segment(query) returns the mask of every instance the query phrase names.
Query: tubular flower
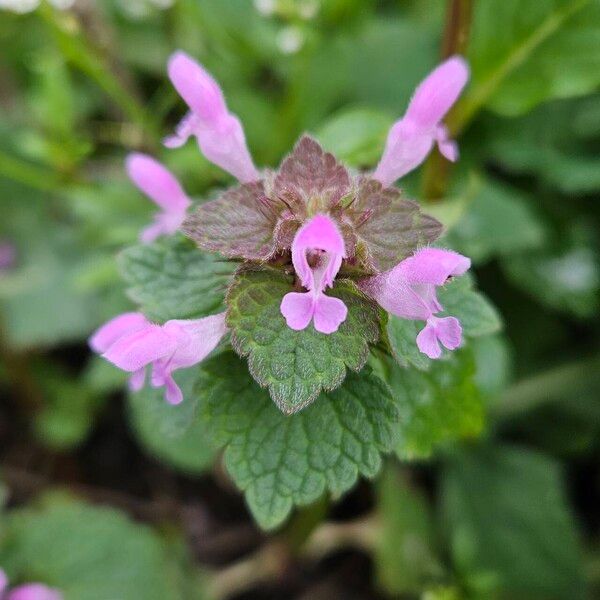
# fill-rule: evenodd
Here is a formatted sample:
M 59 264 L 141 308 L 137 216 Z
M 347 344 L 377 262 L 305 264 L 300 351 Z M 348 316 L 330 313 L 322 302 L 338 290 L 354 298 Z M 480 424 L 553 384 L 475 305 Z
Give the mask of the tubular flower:
M 444 117 L 458 98 L 468 79 L 469 71 L 466 62 L 458 56 L 454 56 L 435 68 L 417 88 L 410 102 L 404 117 L 395 123 L 389 131 L 384 152 L 373 176 L 385 186 L 390 185 L 421 164 L 436 143 L 443 156 L 454 163 L 458 158 L 458 148 L 455 142 L 449 139 L 447 129 L 441 122 Z
M 165 387 L 165 399 L 172 404 L 179 404 L 183 398 L 181 390 L 174 380 L 172 374 L 175 370 L 190 367 L 200 362 L 211 353 L 228 330 L 225 324 L 225 312 L 195 320 L 171 320 L 162 325 L 151 323 L 142 313 L 126 313 L 116 317 L 98 329 L 90 340 L 90 346 L 95 351 L 124 371 L 132 373 L 130 380 L 130 388 L 134 391 L 140 390 L 145 384 L 145 370 L 148 365 L 152 365 L 151 383 L 153 387 Z
M 437 298 L 436 287 L 442 286 L 450 277 L 462 275 L 470 268 L 470 260 L 456 252 L 434 248 L 425 248 L 399 263 L 396 267 L 384 273 L 361 280 L 358 285 L 365 293 L 373 298 L 387 311 L 401 318 L 413 320 L 421 320 L 426 322 L 424 329 L 419 333 L 416 340 L 420 351 L 433 359 L 439 358 L 442 354 L 440 343 L 451 351 L 457 348 L 462 344 L 462 327 L 455 317 L 438 317 L 434 315 L 444 310 Z
M 281 304 L 281 310 L 289 327 L 295 330 L 305 329 L 314 318 L 314 328 L 321 333 L 329 334 L 335 332 L 347 316 L 347 308 L 342 300 L 324 295 L 324 289 L 331 287 L 345 257 L 344 241 L 336 225 L 328 216 L 318 214 L 300 228 L 296 234 L 292 246 L 292 262 L 299 280 L 308 291 L 303 293 L 291 292 L 285 295 Z
M 165 388 L 165 400 L 174 404 L 182 401 L 182 393 L 172 377 L 174 371 L 203 361 L 231 327 L 233 349 L 252 362 L 250 370 L 260 384 L 271 380 L 258 373 L 263 369 L 263 340 L 277 341 L 287 354 L 304 345 L 302 332 L 312 327 L 319 334 L 310 341 L 336 348 L 337 341 L 363 337 L 354 347 L 364 349 L 377 338 L 379 313 L 376 303 L 399 318 L 426 321 L 416 340 L 419 349 L 433 359 L 441 356 L 441 346 L 454 350 L 462 343 L 462 330 L 457 318 L 444 316 L 435 292 L 449 277 L 463 274 L 469 267 L 469 259 L 452 252 L 428 247 L 442 234 L 442 224 L 422 212 L 418 204 L 405 198 L 394 182 L 423 162 L 435 143 L 450 161 L 458 157 L 457 145 L 449 139 L 442 120 L 457 99 L 468 78 L 468 67 L 461 57 L 453 57 L 436 68 L 418 87 L 403 118 L 391 127 L 382 158 L 373 173 L 354 174 L 310 137 L 304 134 L 277 170 L 258 171 L 252 161 L 239 119 L 229 112 L 219 84 L 197 63 L 181 51 L 172 56 L 167 67 L 172 82 L 191 110 L 165 145 L 177 148 L 193 134 L 206 158 L 238 178 L 238 183 L 194 207 L 173 175 L 147 155 L 133 154 L 127 160 L 127 169 L 133 182 L 161 208 L 153 224 L 142 233 L 142 241 L 148 242 L 179 229 L 201 249 L 240 263 L 225 298 L 227 312 L 194 320 L 170 320 L 163 324 L 151 323 L 142 313 L 125 313 L 100 328 L 89 341 L 92 348 L 121 369 L 131 373 L 130 387 L 135 390 L 144 386 L 146 366 L 152 365 L 151 385 Z M 355 368 L 366 360 L 366 350 L 348 362 Z M 263 271 L 258 278 L 274 279 L 274 286 L 257 284 L 256 271 Z M 328 288 L 336 289 L 336 280 L 341 282 L 338 295 L 326 294 Z M 337 335 L 341 335 L 326 343 L 318 335 Z M 270 328 L 265 315 L 278 321 Z
M 187 210 L 192 203 L 173 174 L 157 161 L 149 156 L 139 153 L 135 153 L 128 156 L 126 160 L 126 169 L 131 180 L 142 192 L 156 203 L 161 210 L 155 217 L 154 223 L 143 230 L 140 236 L 140 240 L 145 243 L 149 243 L 162 235 L 171 235 L 179 229 L 185 218 Z
M 25 584 L 9 590 L 9 581 L 4 571 L 0 568 L 0 600 L 62 600 L 63 596 L 60 592 L 56 590 L 40 583 L 33 583 Z
M 196 136 L 200 149 L 207 159 L 231 174 L 243 183 L 257 181 L 260 177 L 248 150 L 242 126 L 238 118 L 228 111 L 223 94 L 218 84 L 205 69 L 183 52 L 177 52 L 171 57 L 168 67 L 169 76 L 175 88 L 190 108 L 190 112 L 186 115 L 177 128 L 175 134 L 165 140 L 165 145 L 170 148 L 178 147 L 184 144 L 192 134 Z

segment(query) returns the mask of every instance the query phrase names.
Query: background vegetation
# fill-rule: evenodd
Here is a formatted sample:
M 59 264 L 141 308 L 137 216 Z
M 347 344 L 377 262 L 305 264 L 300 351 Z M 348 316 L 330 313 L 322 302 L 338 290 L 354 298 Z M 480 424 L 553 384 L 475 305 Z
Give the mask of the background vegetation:
M 68 599 L 317 598 L 401 597 L 446 600 L 474 598 L 577 599 L 600 594 L 600 411 L 599 232 L 600 210 L 600 3 L 596 0 L 453 0 L 256 0 L 96 0 L 79 0 L 64 13 L 46 2 L 26 15 L 0 10 L 0 242 L 16 247 L 15 265 L 0 271 L 0 499 L 0 564 L 17 581 L 41 580 L 63 589 Z M 461 51 L 472 65 L 471 83 L 447 123 L 460 140 L 461 162 L 452 169 L 436 155 L 401 185 L 449 227 L 445 244 L 473 258 L 475 279 L 503 317 L 471 342 L 469 358 L 450 372 L 444 362 L 406 384 L 404 418 L 413 425 L 375 483 L 362 483 L 338 504 L 318 503 L 269 536 L 258 531 L 222 466 L 201 419 L 163 404 L 161 395 L 149 392 L 126 398 L 122 374 L 90 354 L 85 339 L 103 320 L 131 307 L 114 257 L 150 219 L 153 207 L 124 177 L 123 158 L 136 148 L 153 153 L 178 175 L 191 195 L 201 199 L 230 180 L 202 157 L 194 143 L 170 152 L 159 144 L 184 111 L 164 72 L 168 54 L 180 47 L 199 59 L 221 83 L 230 105 L 243 121 L 258 166 L 275 165 L 305 130 L 354 168 L 368 168 L 378 161 L 389 125 L 403 113 L 413 88 L 444 54 Z

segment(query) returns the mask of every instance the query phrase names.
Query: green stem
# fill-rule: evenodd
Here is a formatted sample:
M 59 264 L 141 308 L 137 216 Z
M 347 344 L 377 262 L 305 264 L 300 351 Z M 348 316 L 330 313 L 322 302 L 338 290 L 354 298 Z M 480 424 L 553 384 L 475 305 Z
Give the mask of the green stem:
M 532 410 L 563 395 L 576 393 L 595 384 L 600 384 L 600 355 L 559 366 L 522 380 L 511 387 L 507 391 L 491 409 L 491 416 L 498 419 L 507 419 Z
M 448 4 L 442 47 L 442 58 L 447 58 L 456 54 L 465 55 L 467 49 L 472 20 L 473 6 L 472 0 L 450 0 Z M 424 166 L 422 180 L 423 198 L 432 201 L 440 199 L 445 195 L 450 171 L 450 164 L 435 147 Z
M 472 88 L 470 92 L 456 108 L 447 120 L 447 125 L 452 136 L 456 136 L 465 128 L 507 77 L 523 64 L 528 57 L 544 42 L 556 32 L 570 18 L 587 4 L 590 0 L 573 0 L 568 4 L 550 14 L 519 44 L 490 72 L 488 76 Z

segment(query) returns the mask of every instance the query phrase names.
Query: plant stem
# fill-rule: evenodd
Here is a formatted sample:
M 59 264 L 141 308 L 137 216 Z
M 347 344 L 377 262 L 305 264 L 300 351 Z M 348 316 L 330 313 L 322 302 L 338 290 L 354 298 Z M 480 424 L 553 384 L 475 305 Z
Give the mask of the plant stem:
M 444 59 L 456 54 L 464 55 L 467 49 L 472 18 L 473 4 L 472 0 L 450 0 L 448 4 L 444 34 L 442 44 L 442 58 Z M 450 171 L 450 164 L 435 147 L 424 166 L 422 180 L 423 198 L 430 201 L 439 200 L 445 195 Z

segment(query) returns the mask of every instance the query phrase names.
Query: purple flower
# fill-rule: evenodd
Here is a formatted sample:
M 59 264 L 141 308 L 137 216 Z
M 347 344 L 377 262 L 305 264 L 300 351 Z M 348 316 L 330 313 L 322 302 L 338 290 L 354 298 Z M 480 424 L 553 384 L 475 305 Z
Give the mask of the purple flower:
M 237 117 L 228 111 L 223 94 L 218 84 L 205 69 L 183 52 L 178 51 L 169 59 L 168 70 L 171 81 L 191 110 L 180 123 L 175 134 L 165 140 L 165 145 L 170 148 L 178 147 L 184 144 L 192 134 L 196 136 L 200 149 L 207 159 L 231 174 L 244 184 L 259 180 L 260 176 L 253 162 L 247 147 L 242 125 Z
M 171 235 L 179 229 L 185 218 L 187 210 L 192 203 L 173 174 L 157 161 L 149 156 L 139 153 L 129 154 L 126 160 L 126 168 L 131 181 L 146 195 L 151 199 L 162 209 L 154 218 L 154 223 L 143 230 L 140 236 L 142 242 L 149 243 L 162 235 Z
M 417 88 L 410 102 L 404 117 L 395 123 L 389 131 L 384 152 L 373 176 L 385 186 L 389 186 L 422 163 L 436 142 L 441 153 L 449 160 L 455 162 L 458 157 L 458 149 L 456 143 L 448 138 L 447 128 L 440 122 L 456 101 L 468 79 L 469 71 L 467 64 L 460 56 L 454 56 L 435 68 Z
M 373 298 L 387 311 L 401 318 L 426 321 L 425 327 L 417 336 L 417 344 L 421 352 L 433 359 L 439 358 L 441 354 L 440 343 L 448 349 L 453 350 L 459 347 L 462 341 L 462 329 L 458 320 L 453 317 L 441 317 L 434 316 L 443 309 L 436 296 L 436 287 L 444 284 L 449 277 L 463 275 L 470 268 L 470 259 L 452 251 L 433 248 L 425 248 L 399 263 L 396 267 L 384 273 L 361 280 L 358 285 L 365 293 Z
M 326 215 L 318 214 L 303 225 L 295 235 L 292 245 L 292 262 L 297 275 L 301 283 L 308 291 L 303 293 L 291 292 L 285 295 L 281 303 L 281 311 L 289 327 L 295 330 L 304 330 L 314 318 L 314 326 L 317 331 L 328 334 L 335 332 L 347 316 L 347 308 L 342 300 L 324 295 L 324 289 L 332 286 L 343 260 L 346 256 L 343 238 L 334 222 Z
M 0 242 L 0 271 L 9 270 L 14 266 L 16 259 L 16 249 L 14 245 L 8 242 Z
M 54 589 L 40 583 L 31 583 L 19 586 L 8 592 L 9 582 L 7 576 L 1 568 L 0 571 L 0 600 L 62 600 L 63 596 L 60 592 Z
M 123 370 L 132 373 L 130 380 L 130 388 L 136 392 L 144 386 L 146 365 L 152 365 L 151 383 L 153 387 L 165 387 L 165 399 L 172 404 L 179 404 L 183 399 L 182 393 L 171 374 L 176 370 L 192 366 L 202 361 L 218 344 L 227 331 L 224 313 L 193 320 L 171 320 L 162 325 L 151 323 L 142 313 L 126 313 L 116 317 L 98 329 L 89 341 L 92 349 Z

